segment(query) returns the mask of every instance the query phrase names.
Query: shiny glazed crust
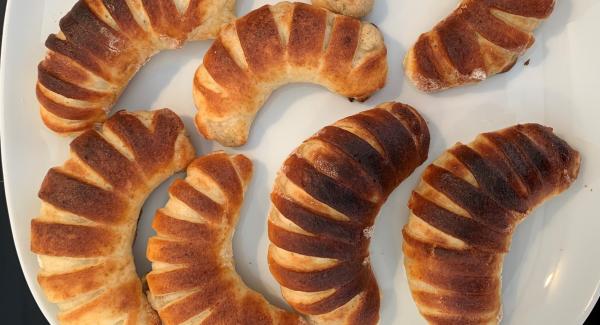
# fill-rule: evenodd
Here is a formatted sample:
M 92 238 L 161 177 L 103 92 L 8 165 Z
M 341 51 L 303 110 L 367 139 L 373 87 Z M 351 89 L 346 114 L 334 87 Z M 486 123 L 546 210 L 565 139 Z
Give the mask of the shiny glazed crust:
M 232 248 L 232 240 L 246 189 L 252 174 L 252 162 L 243 155 L 230 156 L 222 152 L 217 152 L 195 159 L 188 168 L 186 180 L 176 180 L 169 188 L 169 199 L 164 208 L 157 211 L 153 225 L 158 235 L 149 239 L 146 257 L 152 262 L 152 270 L 147 277 L 149 288 L 149 299 L 165 325 L 184 324 L 291 324 L 306 324 L 299 316 L 282 310 L 271 305 L 260 295 L 247 287 L 235 271 Z
M 312 4 L 316 6 L 322 7 L 336 13 L 354 17 L 359 18 L 364 16 L 371 12 L 374 4 L 374 0 L 312 0 Z
M 287 158 L 276 179 L 271 196 L 272 204 L 269 216 L 269 264 L 271 272 L 282 287 L 282 294 L 291 306 L 300 312 L 308 315 L 310 321 L 316 324 L 376 324 L 379 319 L 380 296 L 378 287 L 370 265 L 368 248 L 376 215 L 390 193 L 418 166 L 426 160 L 429 146 L 429 133 L 425 121 L 412 107 L 398 103 L 386 103 L 375 108 L 346 118 L 324 128 L 306 141 Z
M 387 70 L 386 48 L 380 33 L 374 25 L 345 16 L 337 15 L 326 10 L 307 4 L 282 2 L 272 6 L 266 5 L 251 12 L 224 27 L 204 57 L 203 63 L 196 71 L 193 87 L 194 102 L 198 110 L 195 120 L 199 131 L 208 139 L 215 140 L 226 146 L 241 146 L 247 141 L 248 133 L 255 116 L 272 91 L 285 84 L 295 82 L 307 82 L 319 84 L 334 92 L 353 99 L 364 100 L 385 85 Z
M 48 299 L 59 306 L 59 320 L 61 324 L 159 324 L 158 316 L 150 307 L 142 291 L 142 284 L 137 276 L 131 250 L 141 207 L 149 193 L 170 175 L 184 168 L 193 159 L 194 151 L 184 131 L 184 125 L 177 115 L 166 109 L 149 112 L 128 113 L 123 111 L 118 112 L 105 123 L 100 131 L 88 130 L 73 140 L 71 144 L 71 157 L 62 166 L 51 168 L 44 179 L 39 194 L 42 204 L 40 215 L 31 221 L 31 250 L 38 255 L 40 267 L 37 279 Z
M 536 206 L 567 189 L 579 174 L 580 155 L 564 141 L 553 134 L 552 129 L 536 124 L 518 125 L 495 132 L 481 134 L 468 145 L 458 144 L 447 151 L 425 170 L 421 182 L 414 191 L 409 203 L 411 211 L 408 223 L 404 228 L 404 263 L 412 295 L 422 315 L 432 324 L 498 324 L 501 316 L 501 273 L 504 256 L 508 251 L 514 229 Z
M 463 0 L 455 11 L 439 23 L 430 31 L 421 35 L 407 54 L 404 60 L 405 73 L 417 88 L 427 93 L 481 81 L 490 76 L 510 70 L 521 55 L 534 43 L 533 30 L 553 12 L 554 0 Z
M 232 20 L 235 0 L 192 0 L 185 6 L 186 1 L 163 0 L 79 0 L 60 21 L 60 33 L 48 35 L 45 45 L 48 50 L 44 59 L 38 66 L 38 76 L 36 91 L 42 118 L 47 127 L 60 134 L 74 134 L 90 128 L 95 124 L 105 120 L 109 111 L 136 72 L 153 55 L 162 50 L 180 47 L 186 41 L 214 38 L 221 26 Z

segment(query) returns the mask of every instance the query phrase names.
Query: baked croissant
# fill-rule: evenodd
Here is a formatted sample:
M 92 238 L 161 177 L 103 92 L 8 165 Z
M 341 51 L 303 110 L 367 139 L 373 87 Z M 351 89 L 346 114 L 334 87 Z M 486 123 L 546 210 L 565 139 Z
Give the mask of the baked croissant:
M 418 166 L 426 160 L 429 146 L 429 133 L 425 121 L 412 107 L 398 103 L 386 103 L 375 108 L 346 118 L 324 128 L 306 141 L 287 158 L 276 179 L 271 196 L 272 206 L 269 215 L 268 230 L 270 242 L 268 259 L 271 272 L 282 288 L 283 297 L 298 311 L 307 315 L 313 324 L 354 324 L 361 325 L 376 324 L 379 319 L 380 296 L 378 286 L 370 265 L 368 248 L 376 215 L 390 193 Z
M 430 324 L 498 324 L 501 316 L 501 273 L 504 256 L 508 251 L 514 229 L 534 208 L 568 188 L 578 175 L 580 160 L 579 154 L 564 141 L 552 133 L 552 129 L 536 124 L 518 125 L 495 132 L 481 134 L 468 145 L 458 144 L 447 151 L 425 170 L 421 182 L 414 191 L 409 203 L 411 211 L 408 223 L 404 228 L 404 263 L 412 295 L 421 313 Z
M 222 25 L 232 20 L 235 0 L 178 1 L 172 0 L 79 0 L 60 21 L 60 33 L 49 35 L 45 43 L 48 50 L 44 59 L 38 66 L 38 77 L 36 92 L 40 105 L 41 116 L 47 127 L 58 133 L 67 134 L 77 133 L 105 120 L 109 111 L 138 69 L 153 55 L 161 50 L 178 48 L 186 41 L 214 38 Z
M 256 114 L 271 93 L 278 87 L 290 82 L 310 82 L 318 84 L 344 96 L 362 101 L 384 86 L 387 73 L 386 49 L 381 34 L 374 25 L 352 18 L 335 14 L 309 4 L 282 2 L 272 6 L 266 5 L 223 27 L 217 38 L 204 57 L 203 63 L 196 71 L 193 87 L 195 104 L 198 109 L 195 120 L 198 129 L 208 139 L 213 139 L 226 146 L 240 146 L 246 142 L 251 124 Z
M 157 211 L 153 224 L 158 236 L 150 238 L 146 254 L 152 262 L 152 271 L 147 276 L 150 301 L 165 325 L 184 324 L 306 324 L 299 316 L 279 309 L 271 305 L 259 294 L 247 288 L 235 271 L 232 248 L 232 240 L 246 188 L 252 175 L 252 162 L 243 155 L 230 156 L 221 151 L 193 160 L 188 168 L 186 180 L 176 180 L 169 189 L 170 198 L 165 207 Z
M 405 73 L 418 89 L 427 92 L 432 92 L 481 81 L 490 76 L 510 70 L 518 58 L 534 43 L 533 30 L 553 12 L 554 0 L 463 0 L 455 11 L 439 23 L 430 31 L 421 35 L 404 58 Z
M 165 109 L 151 112 L 140 112 L 134 113 L 118 112 L 105 122 L 100 131 L 87 130 L 71 142 L 71 156 L 62 166 L 50 168 L 38 193 L 42 203 L 40 215 L 31 221 L 31 250 L 37 254 L 40 268 L 38 280 L 48 299 L 59 306 L 59 320 L 61 324 L 159 324 L 159 319 L 148 303 L 142 291 L 142 284 L 136 272 L 131 250 L 141 207 L 149 193 L 168 177 L 186 166 L 194 157 L 194 150 L 185 133 L 184 125 L 177 115 L 169 110 Z
M 336 13 L 359 18 L 367 15 L 373 9 L 374 0 L 312 0 L 312 4 L 327 9 Z

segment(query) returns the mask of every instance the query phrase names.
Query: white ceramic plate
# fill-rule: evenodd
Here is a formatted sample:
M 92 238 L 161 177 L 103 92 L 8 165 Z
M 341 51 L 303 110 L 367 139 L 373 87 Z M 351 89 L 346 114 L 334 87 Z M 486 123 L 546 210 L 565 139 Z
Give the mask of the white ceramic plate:
M 600 2 L 593 0 L 558 0 L 553 16 L 536 32 L 537 42 L 509 73 L 497 76 L 478 85 L 460 88 L 433 95 L 420 94 L 404 77 L 401 63 L 405 52 L 422 32 L 426 31 L 455 7 L 458 0 L 424 0 L 418 1 L 376 0 L 375 11 L 366 18 L 378 25 L 383 32 L 388 46 L 390 71 L 387 86 L 365 103 L 352 103 L 317 86 L 300 84 L 287 86 L 275 92 L 265 105 L 254 124 L 248 145 L 228 152 L 242 152 L 254 160 L 256 173 L 248 192 L 234 241 L 234 251 L 238 270 L 249 286 L 264 294 L 273 303 L 285 307 L 277 284 L 269 273 L 266 260 L 266 218 L 272 181 L 285 156 L 306 138 L 325 125 L 385 101 L 397 100 L 416 106 L 429 122 L 432 139 L 429 162 L 457 141 L 470 141 L 480 132 L 493 130 L 521 122 L 538 122 L 554 127 L 556 132 L 582 153 L 583 163 L 579 178 L 570 190 L 539 208 L 517 230 L 503 273 L 504 324 L 581 324 L 599 299 L 600 259 L 598 204 L 600 200 L 600 75 L 598 34 L 600 30 Z M 67 159 L 69 139 L 58 137 L 47 130 L 40 120 L 34 90 L 37 64 L 44 54 L 43 43 L 48 34 L 57 31 L 59 18 L 69 10 L 75 0 L 9 1 L 4 32 L 0 86 L 2 113 L 1 129 L 2 153 L 6 192 L 13 234 L 23 271 L 35 298 L 48 320 L 56 324 L 57 309 L 45 299 L 35 279 L 38 268 L 36 258 L 29 250 L 29 224 L 40 208 L 37 192 L 47 169 Z M 191 78 L 211 42 L 190 43 L 182 49 L 158 54 L 136 75 L 115 108 L 140 109 L 168 107 L 182 115 L 198 152 L 203 154 L 221 147 L 203 139 L 193 128 L 192 118 L 195 113 L 191 91 Z M 424 324 L 410 296 L 402 264 L 401 229 L 407 219 L 406 202 L 422 171 L 423 165 L 393 193 L 379 215 L 371 248 L 372 260 L 382 293 L 381 324 Z M 150 225 L 154 211 L 166 202 L 168 181 L 152 194 L 144 207 L 134 248 L 139 273 L 144 274 L 151 268 L 145 257 L 146 238 L 152 233 Z M 237 13 L 243 14 L 269 1 L 238 0 Z

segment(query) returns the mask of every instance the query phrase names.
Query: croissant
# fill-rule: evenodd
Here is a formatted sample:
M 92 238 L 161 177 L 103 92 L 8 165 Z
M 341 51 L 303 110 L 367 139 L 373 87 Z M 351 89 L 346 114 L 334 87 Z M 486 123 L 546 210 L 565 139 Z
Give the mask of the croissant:
M 284 84 L 294 82 L 310 82 L 319 84 L 334 92 L 363 101 L 385 84 L 387 72 L 386 50 L 381 34 L 374 25 L 352 18 L 335 14 L 308 4 L 282 2 L 272 6 L 266 5 L 223 27 L 217 38 L 204 57 L 203 63 L 196 71 L 193 87 L 194 102 L 198 110 L 195 120 L 198 130 L 208 139 L 213 139 L 226 146 L 239 146 L 245 143 L 254 117 L 272 91 Z
M 312 0 L 312 4 L 327 9 L 336 13 L 359 18 L 367 15 L 373 9 L 374 0 Z
M 428 127 L 422 117 L 410 106 L 398 103 L 385 103 L 376 108 L 348 117 L 322 129 L 293 152 L 284 163 L 276 179 L 271 196 L 272 204 L 269 214 L 268 231 L 270 242 L 268 260 L 271 273 L 280 284 L 283 296 L 292 307 L 304 314 L 315 324 L 354 324 L 361 325 L 376 324 L 379 319 L 380 296 L 378 286 L 370 265 L 368 248 L 373 229 L 374 220 L 380 208 L 394 188 L 427 158 L 429 143 Z
M 60 33 L 49 35 L 45 43 L 47 50 L 45 58 L 38 66 L 38 77 L 36 89 L 42 120 L 49 129 L 62 134 L 73 134 L 91 128 L 95 124 L 105 120 L 109 111 L 136 72 L 153 55 L 161 50 L 178 48 L 189 40 L 201 40 L 215 37 L 220 27 L 234 18 L 234 0 L 177 1 L 173 0 L 79 0 L 60 21 Z
M 427 92 L 433 92 L 481 81 L 490 76 L 510 70 L 521 55 L 534 43 L 533 30 L 553 12 L 554 0 L 463 0 L 455 11 L 439 23 L 430 31 L 421 35 L 407 54 L 404 60 L 405 73 L 418 89 Z
M 409 203 L 411 212 L 407 225 L 403 228 L 404 242 L 404 263 L 412 295 L 421 313 L 430 324 L 498 324 L 501 316 L 501 274 L 503 259 L 509 248 L 514 228 L 537 206 L 567 189 L 579 174 L 580 155 L 564 141 L 553 134 L 552 129 L 536 124 L 526 124 L 511 127 L 495 132 L 481 134 L 468 145 L 458 144 L 447 151 L 425 170 L 420 183 L 414 191 Z
M 157 211 L 153 225 L 158 235 L 149 239 L 146 257 L 152 261 L 152 270 L 147 277 L 149 288 L 149 299 L 165 325 L 184 324 L 306 324 L 299 316 L 279 309 L 271 305 L 259 294 L 247 288 L 235 271 L 232 248 L 232 239 L 245 191 L 252 174 L 252 162 L 243 155 L 230 156 L 221 151 L 193 160 L 188 168 L 186 180 L 176 180 L 169 189 L 170 198 L 165 207 Z
M 185 133 L 184 126 L 178 116 L 168 109 L 149 112 L 127 113 L 122 111 L 115 114 L 105 122 L 100 131 L 87 130 L 70 143 L 71 156 L 62 166 L 50 168 L 38 192 L 42 203 L 40 215 L 31 221 L 31 250 L 37 254 L 40 267 L 38 282 L 51 302 L 58 304 L 59 310 L 58 318 L 61 324 L 160 324 L 159 319 L 148 303 L 142 291 L 142 283 L 137 275 L 131 250 L 141 207 L 149 193 L 169 176 L 185 167 L 193 158 L 194 150 Z

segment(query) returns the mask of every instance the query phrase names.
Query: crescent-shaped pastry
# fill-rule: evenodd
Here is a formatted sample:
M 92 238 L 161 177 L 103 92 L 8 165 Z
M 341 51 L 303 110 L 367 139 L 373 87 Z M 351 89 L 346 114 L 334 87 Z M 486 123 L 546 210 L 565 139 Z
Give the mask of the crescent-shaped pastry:
M 533 30 L 552 13 L 555 0 L 462 0 L 457 9 L 428 32 L 421 35 L 404 58 L 405 73 L 418 89 L 427 92 L 433 92 L 481 81 L 496 74 L 510 70 L 521 55 L 534 43 Z
M 376 108 L 348 117 L 322 129 L 293 152 L 284 163 L 276 179 L 271 196 L 272 206 L 269 215 L 268 230 L 270 242 L 268 259 L 271 272 L 282 288 L 283 296 L 291 306 L 307 316 L 313 324 L 349 324 L 363 325 L 376 324 L 379 319 L 380 294 L 369 260 L 369 245 L 375 217 L 390 193 L 418 166 L 426 160 L 429 146 L 429 133 L 425 121 L 412 107 L 398 103 L 385 103 Z
M 259 294 L 248 288 L 235 271 L 232 248 L 232 240 L 246 188 L 252 175 L 252 162 L 243 155 L 230 156 L 221 151 L 193 160 L 188 168 L 186 180 L 176 180 L 169 188 L 169 199 L 164 208 L 157 211 L 153 225 L 158 235 L 149 239 L 147 253 L 148 259 L 152 261 L 152 271 L 147 276 L 150 301 L 165 325 L 186 324 L 264 324 L 276 324 L 289 325 L 305 323 L 298 315 L 284 311 L 271 305 Z
M 184 125 L 177 115 L 169 110 L 165 109 L 151 112 L 128 113 L 123 111 L 118 112 L 105 122 L 100 131 L 88 130 L 72 141 L 70 158 L 62 166 L 50 168 L 38 193 L 42 203 L 40 215 L 31 221 L 31 250 L 37 254 L 40 267 L 38 281 L 48 300 L 59 305 L 59 323 L 76 325 L 95 324 L 159 324 L 159 319 L 142 292 L 142 284 L 136 272 L 131 250 L 141 207 L 151 191 L 172 174 L 184 168 L 193 159 L 194 150 L 185 133 Z
M 501 317 L 501 274 L 504 256 L 508 252 L 514 228 L 533 210 L 548 199 L 566 190 L 577 177 L 580 163 L 580 155 L 564 141 L 553 134 L 552 129 L 535 123 L 515 126 L 494 132 L 481 134 L 469 145 L 457 144 L 447 151 L 425 170 L 420 183 L 414 191 L 409 203 L 411 213 L 407 224 L 404 228 L 404 263 L 412 295 L 421 313 L 430 324 L 497 324 Z
M 372 9 L 374 4 L 374 0 L 312 0 L 312 4 L 321 7 L 325 8 L 333 12 L 345 15 L 359 18 L 365 16 L 370 13 Z
M 381 34 L 375 26 L 346 16 L 338 15 L 317 7 L 301 3 L 282 2 L 272 6 L 266 5 L 249 13 L 224 27 L 212 46 L 204 56 L 203 63 L 196 72 L 193 85 L 194 100 L 198 110 L 195 121 L 200 132 L 208 139 L 213 139 L 226 146 L 241 146 L 247 141 L 248 133 L 256 114 L 273 91 L 284 84 L 295 82 L 309 82 L 319 84 L 334 92 L 353 99 L 364 100 L 385 85 L 387 70 L 386 48 Z
M 162 50 L 178 48 L 187 41 L 214 38 L 221 26 L 233 19 L 234 0 L 181 1 L 177 0 L 79 0 L 60 21 L 60 33 L 49 35 L 45 43 L 47 50 L 46 57 L 38 66 L 38 76 L 36 92 L 43 121 L 48 128 L 62 134 L 77 133 L 105 120 L 109 111 L 136 72 L 153 55 Z

